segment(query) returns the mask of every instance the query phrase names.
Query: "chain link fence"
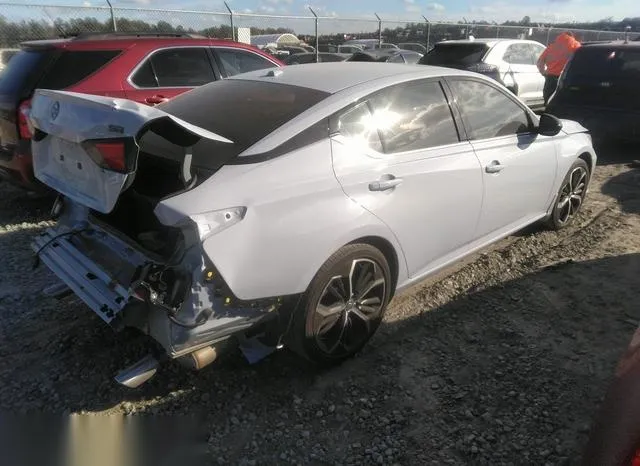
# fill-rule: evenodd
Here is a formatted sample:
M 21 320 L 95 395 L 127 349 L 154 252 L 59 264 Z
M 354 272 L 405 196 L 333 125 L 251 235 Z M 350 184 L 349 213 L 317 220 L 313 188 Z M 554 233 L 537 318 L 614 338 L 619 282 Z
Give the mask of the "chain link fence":
M 49 39 L 87 33 L 111 32 L 115 29 L 120 32 L 173 33 L 197 33 L 211 38 L 236 39 L 238 28 L 250 28 L 251 35 L 293 33 L 310 44 L 339 44 L 350 38 L 371 38 L 394 44 L 419 43 L 428 48 L 438 41 L 473 37 L 478 38 L 527 38 L 546 44 L 554 40 L 562 31 L 571 30 L 582 42 L 618 40 L 625 38 L 625 33 L 620 31 L 602 31 L 532 26 L 512 26 L 478 23 L 472 24 L 429 22 L 423 17 L 401 21 L 386 21 L 374 15 L 370 18 L 350 18 L 319 16 L 280 16 L 225 12 L 122 8 L 111 8 L 107 6 L 61 6 L 41 4 L 0 3 L 0 47 L 14 47 L 23 41 Z M 630 38 L 638 38 L 640 34 L 632 32 Z

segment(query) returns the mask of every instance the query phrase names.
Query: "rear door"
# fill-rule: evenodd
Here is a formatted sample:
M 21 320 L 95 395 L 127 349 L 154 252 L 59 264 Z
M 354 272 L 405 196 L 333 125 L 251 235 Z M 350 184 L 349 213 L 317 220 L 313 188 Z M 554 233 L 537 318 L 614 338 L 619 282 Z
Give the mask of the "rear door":
M 181 46 L 160 49 L 153 52 L 142 60 L 127 79 L 128 84 L 126 92 L 127 98 L 143 104 L 154 105 L 165 102 L 174 97 L 184 92 L 219 79 L 219 76 L 214 68 L 208 46 Z
M 517 90 L 517 95 L 528 104 L 542 99 L 542 92 L 541 83 L 543 80 L 542 76 L 537 68 L 535 55 L 532 46 L 527 43 L 515 43 L 508 46 L 503 55 L 500 65 L 502 81 L 509 87 L 513 86 L 513 90 Z
M 544 216 L 552 199 L 557 167 L 556 143 L 554 138 L 541 136 L 535 133 L 533 118 L 528 110 L 510 94 L 489 83 L 471 78 L 452 78 L 448 81 L 464 122 L 469 138 L 481 165 L 484 182 L 484 197 L 482 211 L 477 233 L 478 237 L 495 236 L 525 225 L 534 219 Z
M 469 142 L 460 142 L 455 122 L 448 101 L 438 80 L 419 80 L 390 87 L 374 94 L 336 115 L 332 122 L 332 153 L 335 173 L 346 194 L 357 203 L 378 217 L 393 231 L 402 247 L 410 276 L 417 276 L 473 239 L 482 203 L 482 176 L 478 161 Z
M 213 47 L 212 50 L 217 63 L 224 77 L 229 77 L 237 74 L 275 67 L 279 65 L 264 56 L 252 51 L 240 48 L 226 47 Z

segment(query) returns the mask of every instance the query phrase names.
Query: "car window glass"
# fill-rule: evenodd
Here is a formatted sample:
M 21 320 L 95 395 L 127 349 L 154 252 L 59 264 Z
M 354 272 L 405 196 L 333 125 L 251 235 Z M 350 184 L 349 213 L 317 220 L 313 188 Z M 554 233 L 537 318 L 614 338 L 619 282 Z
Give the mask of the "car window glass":
M 141 65 L 132 77 L 131 80 L 132 83 L 139 87 L 146 88 L 158 87 L 158 83 L 150 60 L 147 60 Z
M 395 54 L 387 61 L 390 63 L 400 63 L 404 64 L 405 62 L 403 57 L 402 54 Z
M 363 102 L 347 111 L 338 118 L 337 127 L 338 131 L 351 142 L 359 146 L 368 147 L 378 152 L 382 152 L 382 146 L 377 129 L 367 103 Z
M 507 49 L 505 53 L 503 58 L 507 63 L 514 64 L 522 64 L 531 65 L 535 64 L 532 51 L 528 44 L 511 44 Z
M 471 139 L 478 140 L 510 135 L 525 133 L 530 131 L 530 120 L 525 110 L 504 93 L 489 85 L 481 82 L 468 80 L 455 80 L 451 82 L 451 87 L 456 99 L 459 108 L 469 127 L 468 132 Z
M 199 48 L 173 48 L 160 51 L 152 55 L 150 59 L 159 87 L 195 87 L 203 85 L 215 80 L 215 78 L 206 48 L 201 47 Z
M 274 63 L 261 56 L 254 53 L 242 50 L 235 50 L 231 49 L 217 48 L 216 52 L 228 76 L 230 76 L 246 72 L 275 67 Z
M 534 44 L 529 44 L 533 58 L 533 63 L 536 64 L 540 56 L 544 51 L 545 47 L 541 44 L 540 45 Z
M 394 86 L 379 93 L 371 99 L 374 120 L 381 135 L 386 153 L 395 153 L 422 149 L 460 142 L 449 105 L 439 83 L 434 81 L 426 82 L 422 81 Z
M 95 51 L 65 51 L 64 50 L 38 83 L 38 87 L 48 89 L 58 90 L 67 88 L 77 84 L 91 75 L 110 62 L 120 54 L 121 50 L 97 50 Z

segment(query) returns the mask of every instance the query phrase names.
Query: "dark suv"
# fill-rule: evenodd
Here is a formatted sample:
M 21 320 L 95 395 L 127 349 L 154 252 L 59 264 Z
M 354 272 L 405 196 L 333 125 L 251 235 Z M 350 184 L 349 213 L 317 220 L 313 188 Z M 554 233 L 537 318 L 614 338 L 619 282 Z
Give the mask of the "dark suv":
M 33 176 L 30 152 L 31 132 L 27 123 L 27 116 L 33 91 L 37 88 L 69 91 L 128 99 L 150 105 L 156 105 L 198 86 L 239 73 L 283 65 L 280 61 L 254 47 L 225 40 L 212 40 L 204 37 L 185 34 L 156 34 L 152 35 L 111 33 L 82 35 L 67 39 L 26 42 L 8 64 L 0 80 L 0 177 L 33 187 L 37 185 Z
M 558 88 L 548 104 L 547 111 L 558 117 L 578 121 L 590 131 L 594 140 L 599 142 L 621 140 L 640 141 L 640 65 L 640 43 L 610 42 L 584 45 L 576 51 L 560 78 Z

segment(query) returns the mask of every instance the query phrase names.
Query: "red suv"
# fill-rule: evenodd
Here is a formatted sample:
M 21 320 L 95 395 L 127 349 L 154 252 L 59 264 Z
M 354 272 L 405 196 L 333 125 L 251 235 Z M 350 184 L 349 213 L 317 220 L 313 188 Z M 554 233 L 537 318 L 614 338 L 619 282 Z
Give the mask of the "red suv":
M 195 87 L 239 73 L 284 65 L 278 60 L 254 47 L 226 40 L 214 40 L 187 34 L 137 34 L 110 33 L 106 34 L 85 34 L 69 39 L 23 42 L 21 51 L 12 58 L 0 80 L 0 177 L 31 187 L 36 186 L 31 165 L 30 146 L 31 133 L 26 119 L 29 109 L 31 96 L 36 88 L 70 91 L 129 99 L 150 105 L 158 104 Z

